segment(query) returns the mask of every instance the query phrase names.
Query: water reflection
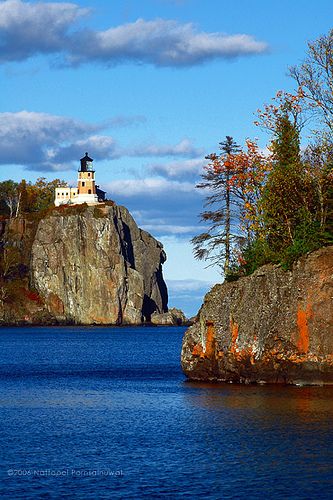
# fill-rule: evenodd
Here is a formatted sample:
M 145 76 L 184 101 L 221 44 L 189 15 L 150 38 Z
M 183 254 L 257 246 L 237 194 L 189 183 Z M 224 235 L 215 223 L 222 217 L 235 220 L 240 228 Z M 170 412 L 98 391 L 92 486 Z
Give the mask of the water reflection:
M 183 388 L 184 405 L 188 407 L 190 413 L 196 415 L 189 422 L 193 436 L 200 436 L 201 444 L 206 463 L 223 462 L 225 468 L 232 470 L 236 467 L 252 481 L 257 480 L 269 482 L 269 476 L 276 475 L 281 480 L 297 470 L 301 477 L 319 474 L 326 474 L 332 479 L 332 451 L 329 444 L 332 438 L 331 426 L 333 415 L 333 389 L 329 387 L 312 387 L 252 386 L 221 384 L 212 384 L 185 382 Z M 272 489 L 280 486 L 272 484 Z
M 258 413 L 274 418 L 278 415 L 292 414 L 295 418 L 310 421 L 316 421 L 332 419 L 333 415 L 333 387 L 299 387 L 266 385 L 268 386 L 232 384 L 214 384 L 186 381 L 183 384 L 183 393 L 184 401 L 190 406 L 213 411 L 222 411 L 229 409 Z

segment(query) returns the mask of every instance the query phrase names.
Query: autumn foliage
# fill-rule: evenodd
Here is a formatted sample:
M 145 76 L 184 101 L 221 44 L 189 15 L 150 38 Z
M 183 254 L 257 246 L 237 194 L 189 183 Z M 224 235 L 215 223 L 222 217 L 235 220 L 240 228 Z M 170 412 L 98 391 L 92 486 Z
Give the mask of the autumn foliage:
M 18 183 L 11 180 L 0 182 L 0 214 L 13 218 L 26 213 L 40 212 L 54 206 L 54 196 L 55 188 L 57 187 L 66 186 L 65 182 L 58 179 L 47 181 L 46 178 L 41 177 L 34 183 L 23 180 Z
M 193 238 L 195 256 L 220 266 L 226 279 L 230 280 L 252 272 L 259 266 L 269 262 L 278 263 L 287 268 L 301 255 L 333 242 L 333 114 L 331 106 L 333 100 L 325 90 L 333 88 L 333 31 L 309 46 L 309 54 L 304 64 L 298 69 L 292 68 L 291 73 L 299 86 L 294 93 L 279 91 L 270 103 L 257 111 L 256 125 L 271 135 L 264 155 L 255 140 L 247 140 L 243 148 L 236 147 L 233 138 L 227 136 L 224 146 L 229 143 L 229 149 L 222 147 L 222 153 L 207 155 L 208 162 L 202 175 L 204 181 L 196 186 L 207 191 L 206 205 L 213 205 L 215 209 L 199 214 L 202 222 L 211 224 L 204 233 Z M 308 120 L 312 123 L 319 119 L 318 127 L 305 148 L 300 148 L 302 131 Z M 330 66 L 325 73 L 322 66 L 323 61 Z

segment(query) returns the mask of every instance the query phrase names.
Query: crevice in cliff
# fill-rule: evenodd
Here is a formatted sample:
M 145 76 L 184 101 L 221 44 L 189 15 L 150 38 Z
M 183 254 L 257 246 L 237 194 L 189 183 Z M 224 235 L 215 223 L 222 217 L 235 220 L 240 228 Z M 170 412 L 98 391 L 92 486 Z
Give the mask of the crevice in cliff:
M 156 272 L 156 282 L 159 289 L 162 301 L 162 311 L 160 312 L 167 312 L 168 310 L 168 292 L 166 284 L 163 278 L 162 269 L 162 264 L 161 262 L 158 269 Z
M 85 227 L 85 223 L 82 217 L 80 216 L 78 216 L 78 224 L 79 240 L 80 252 L 81 250 L 83 254 L 85 254 L 86 248 L 86 242 Z
M 150 297 L 146 294 L 144 294 L 142 309 L 142 315 L 145 320 L 145 321 L 150 322 L 151 320 L 151 316 L 157 309 L 156 302 Z
M 118 296 L 118 315 L 116 323 L 117 325 L 121 325 L 123 322 L 123 312 L 121 300 L 120 296 Z
M 131 234 L 129 226 L 121 219 L 122 227 L 120 230 L 119 224 L 119 220 L 117 216 L 114 216 L 113 220 L 116 231 L 117 231 L 122 252 L 122 254 L 127 264 L 129 264 L 131 268 L 135 269 L 135 263 L 134 252 Z

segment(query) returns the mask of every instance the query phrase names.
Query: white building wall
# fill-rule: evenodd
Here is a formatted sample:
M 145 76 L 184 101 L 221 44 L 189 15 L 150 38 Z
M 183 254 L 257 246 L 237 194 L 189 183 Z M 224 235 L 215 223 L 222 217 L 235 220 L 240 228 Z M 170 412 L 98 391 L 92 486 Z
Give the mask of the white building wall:
M 77 188 L 63 187 L 61 188 L 56 188 L 55 193 L 55 206 L 59 206 L 65 204 L 81 204 L 86 203 L 91 205 L 98 204 L 98 196 L 95 194 L 77 194 L 78 190 Z

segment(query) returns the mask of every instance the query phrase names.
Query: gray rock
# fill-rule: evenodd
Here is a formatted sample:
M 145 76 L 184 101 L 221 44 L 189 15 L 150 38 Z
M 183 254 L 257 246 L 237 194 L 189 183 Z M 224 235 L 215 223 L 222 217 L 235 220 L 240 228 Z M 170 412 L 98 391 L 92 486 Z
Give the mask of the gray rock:
M 184 314 L 180 309 L 175 308 L 171 308 L 168 312 L 162 313 L 153 313 L 151 317 L 151 323 L 158 325 L 174 326 L 178 326 L 185 325 L 187 322 L 186 316 Z
M 250 276 L 242 278 L 235 282 L 217 285 L 206 295 L 197 320 L 186 332 L 183 341 L 181 360 L 184 372 L 190 379 L 236 382 L 311 384 L 326 384 L 333 383 L 333 246 L 323 248 L 299 260 L 289 272 L 277 266 L 268 265 L 261 268 Z
M 54 322 L 81 324 L 139 324 L 143 321 L 149 321 L 153 312 L 162 313 L 167 311 L 167 290 L 162 273 L 162 264 L 167 260 L 162 244 L 156 240 L 148 233 L 139 228 L 125 207 L 104 205 L 99 207 L 70 207 L 53 211 L 46 217 L 39 221 L 31 246 L 29 272 L 29 289 L 35 291 L 43 303 L 38 310 L 38 315 L 32 307 L 31 314 L 25 310 L 23 318 L 19 318 L 20 312 L 13 318 L 13 322 L 22 321 L 33 323 L 42 317 Z M 20 238 L 24 240 L 24 229 Z

